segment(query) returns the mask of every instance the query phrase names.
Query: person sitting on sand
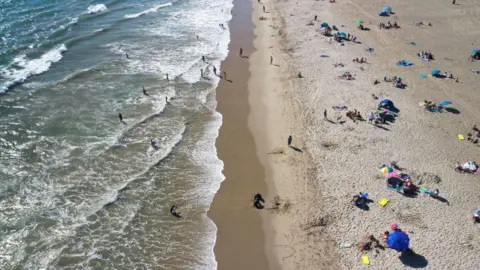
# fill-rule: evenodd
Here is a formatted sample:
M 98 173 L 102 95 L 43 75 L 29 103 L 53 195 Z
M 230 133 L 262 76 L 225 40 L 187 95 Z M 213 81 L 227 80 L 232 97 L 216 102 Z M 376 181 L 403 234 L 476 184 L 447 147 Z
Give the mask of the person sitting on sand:
M 265 200 L 263 198 L 261 194 L 258 193 L 254 195 L 254 200 L 253 204 L 255 208 L 259 209 L 263 209 L 264 207 Z
M 361 252 L 364 252 L 372 249 L 372 247 L 375 248 L 379 248 L 384 249 L 384 247 L 380 244 L 379 240 L 375 238 L 372 234 L 367 234 L 367 235 L 363 237 L 359 243 L 359 247 Z
M 395 21 L 393 25 L 394 28 L 399 28 L 399 27 L 396 21 Z

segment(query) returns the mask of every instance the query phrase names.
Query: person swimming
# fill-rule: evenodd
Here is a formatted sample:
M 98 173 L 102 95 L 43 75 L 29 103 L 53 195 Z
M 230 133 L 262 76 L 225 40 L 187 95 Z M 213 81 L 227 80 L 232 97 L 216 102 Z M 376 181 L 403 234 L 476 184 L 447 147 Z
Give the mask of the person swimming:
M 170 213 L 174 216 L 178 218 L 182 218 L 182 217 L 179 212 L 176 211 L 177 206 L 173 205 L 172 205 L 170 209 Z
M 156 141 L 152 139 L 151 142 L 151 146 L 156 150 L 160 149 L 159 148 Z

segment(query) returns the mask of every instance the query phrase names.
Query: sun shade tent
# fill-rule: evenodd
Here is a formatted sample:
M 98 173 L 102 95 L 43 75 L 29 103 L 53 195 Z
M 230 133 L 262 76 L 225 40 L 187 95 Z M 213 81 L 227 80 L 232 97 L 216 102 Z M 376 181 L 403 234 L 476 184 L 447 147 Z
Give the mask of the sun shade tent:
M 390 248 L 400 252 L 404 252 L 408 250 L 409 248 L 409 242 L 410 240 L 408 236 L 405 232 L 399 231 L 394 231 L 388 235 L 387 243 Z
M 384 7 L 382 10 L 382 12 L 385 12 L 389 14 L 392 12 L 392 7 L 388 6 Z
M 436 76 L 440 74 L 442 72 L 440 70 L 436 69 L 437 70 L 433 70 L 431 73 L 432 76 Z
M 452 104 L 452 102 L 450 101 L 442 101 L 440 104 L 440 106 L 444 107 Z
M 379 107 L 392 108 L 394 107 L 394 105 L 392 101 L 387 99 L 382 100 L 379 104 Z

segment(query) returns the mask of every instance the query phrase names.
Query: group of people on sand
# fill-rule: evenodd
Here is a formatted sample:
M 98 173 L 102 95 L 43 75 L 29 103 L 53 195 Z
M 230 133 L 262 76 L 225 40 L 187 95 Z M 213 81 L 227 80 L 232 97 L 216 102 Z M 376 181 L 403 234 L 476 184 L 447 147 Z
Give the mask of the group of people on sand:
M 350 110 L 346 112 L 346 116 L 352 120 L 352 121 L 356 122 L 358 120 L 363 120 L 363 118 L 360 113 L 360 112 L 355 109 L 353 110 L 354 111 Z
M 340 76 L 339 77 L 340 79 L 353 80 L 354 80 L 354 78 L 350 72 L 345 72 Z
M 433 54 L 429 51 L 423 51 L 419 53 L 417 53 L 417 56 L 423 60 L 428 60 L 426 61 L 433 60 L 434 60 Z
M 477 144 L 479 142 L 480 136 L 480 130 L 475 124 L 472 129 L 474 131 L 473 133 L 475 133 L 475 136 L 471 133 L 469 132 L 467 135 L 467 140 L 473 142 L 471 143 Z
M 362 64 L 363 63 L 367 63 L 367 58 L 360 57 L 362 58 L 359 59 L 358 57 L 352 60 L 354 63 L 358 63 Z
M 389 20 L 386 24 L 384 23 L 380 23 L 379 25 L 379 29 L 387 29 L 396 28 L 400 28 L 400 27 L 395 20 L 393 26 Z

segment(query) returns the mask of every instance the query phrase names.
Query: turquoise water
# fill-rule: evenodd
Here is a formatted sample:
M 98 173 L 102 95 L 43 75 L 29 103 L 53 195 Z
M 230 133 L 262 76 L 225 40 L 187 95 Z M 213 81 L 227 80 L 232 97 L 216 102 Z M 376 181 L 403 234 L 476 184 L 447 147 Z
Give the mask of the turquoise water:
M 229 32 L 219 27 L 231 18 L 232 1 L 223 0 L 135 1 L 126 0 L 93 1 L 0 0 L 0 169 L 0 269 L 211 269 L 216 267 L 213 251 L 216 227 L 205 215 L 221 180 L 222 161 L 218 160 L 214 145 L 222 116 L 215 112 L 215 88 L 219 81 L 212 71 L 228 53 Z M 171 204 L 176 204 L 184 217 L 178 220 L 169 214 Z M 155 140 L 158 149 L 151 147 L 151 140 Z M 118 113 L 123 115 L 124 122 L 119 122 Z M 144 86 L 148 95 L 141 94 Z

